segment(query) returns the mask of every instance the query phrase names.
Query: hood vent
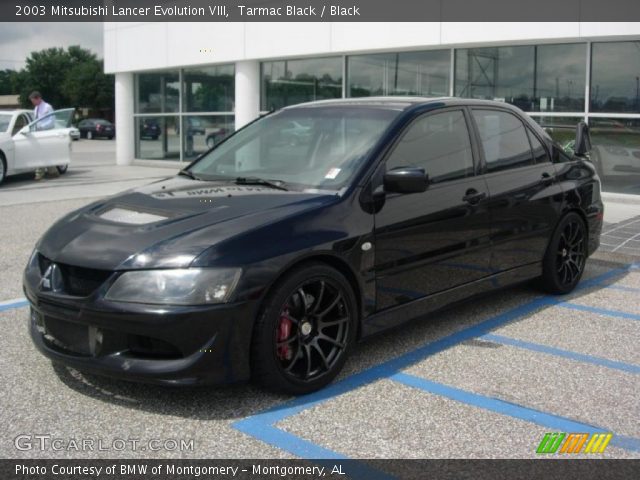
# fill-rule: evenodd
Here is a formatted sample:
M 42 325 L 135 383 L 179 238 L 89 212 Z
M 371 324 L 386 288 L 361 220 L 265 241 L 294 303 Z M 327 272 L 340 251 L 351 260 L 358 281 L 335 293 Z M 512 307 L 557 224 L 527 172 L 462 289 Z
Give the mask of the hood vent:
M 169 217 L 132 209 L 119 207 L 114 207 L 99 214 L 99 218 L 118 223 L 138 225 L 141 225 L 153 223 L 168 219 Z

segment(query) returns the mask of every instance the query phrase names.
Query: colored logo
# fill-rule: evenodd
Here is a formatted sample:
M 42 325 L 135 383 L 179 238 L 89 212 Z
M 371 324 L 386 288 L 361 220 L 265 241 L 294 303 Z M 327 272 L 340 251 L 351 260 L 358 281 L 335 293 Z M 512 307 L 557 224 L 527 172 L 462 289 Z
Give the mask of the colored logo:
M 612 437 L 612 433 L 595 433 L 591 434 L 585 433 L 562 433 L 546 433 L 543 438 L 536 451 L 537 454 L 552 454 L 556 453 L 565 454 L 589 453 L 596 454 L 603 454 Z

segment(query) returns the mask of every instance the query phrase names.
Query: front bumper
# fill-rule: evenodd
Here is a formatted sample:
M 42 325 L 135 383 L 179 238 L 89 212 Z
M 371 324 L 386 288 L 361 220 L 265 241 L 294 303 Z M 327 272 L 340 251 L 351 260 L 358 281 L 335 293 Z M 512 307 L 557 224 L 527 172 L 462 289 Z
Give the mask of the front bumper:
M 41 352 L 52 360 L 82 371 L 128 380 L 169 385 L 191 385 L 229 383 L 246 380 L 250 377 L 249 354 L 254 312 L 252 303 L 242 303 L 201 306 L 166 306 L 114 303 L 53 295 L 35 291 L 25 284 L 25 293 L 31 305 L 30 332 L 33 342 Z

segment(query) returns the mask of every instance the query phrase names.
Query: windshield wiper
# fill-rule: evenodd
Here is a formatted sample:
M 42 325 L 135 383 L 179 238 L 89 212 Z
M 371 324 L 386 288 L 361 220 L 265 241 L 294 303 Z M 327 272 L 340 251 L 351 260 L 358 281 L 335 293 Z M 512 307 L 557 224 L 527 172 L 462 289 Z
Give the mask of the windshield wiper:
M 178 172 L 178 175 L 185 176 L 195 180 L 199 180 L 202 181 L 203 179 L 193 174 L 191 171 L 183 169 Z
M 256 177 L 237 177 L 234 182 L 239 185 L 258 185 L 265 186 L 285 191 L 288 191 L 288 189 L 284 187 L 284 182 L 277 180 L 269 180 Z

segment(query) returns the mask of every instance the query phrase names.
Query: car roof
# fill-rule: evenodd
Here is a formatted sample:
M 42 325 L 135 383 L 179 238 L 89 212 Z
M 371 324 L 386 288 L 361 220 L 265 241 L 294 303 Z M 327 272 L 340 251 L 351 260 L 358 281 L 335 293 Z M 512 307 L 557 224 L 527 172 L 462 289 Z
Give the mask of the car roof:
M 27 113 L 25 114 L 30 114 L 33 112 L 30 110 L 22 109 L 19 109 L 15 110 L 0 110 L 0 114 L 12 114 L 10 115 L 16 114 Z
M 403 110 L 417 106 L 427 106 L 431 105 L 446 106 L 472 105 L 481 106 L 496 106 L 512 110 L 518 109 L 507 103 L 499 101 L 452 97 L 430 97 L 408 96 L 379 96 L 377 97 L 364 97 L 333 99 L 316 101 L 298 104 L 283 108 L 285 109 L 307 108 L 333 106 L 370 107 L 397 110 Z

